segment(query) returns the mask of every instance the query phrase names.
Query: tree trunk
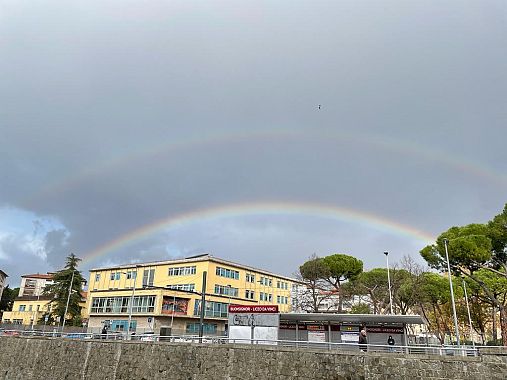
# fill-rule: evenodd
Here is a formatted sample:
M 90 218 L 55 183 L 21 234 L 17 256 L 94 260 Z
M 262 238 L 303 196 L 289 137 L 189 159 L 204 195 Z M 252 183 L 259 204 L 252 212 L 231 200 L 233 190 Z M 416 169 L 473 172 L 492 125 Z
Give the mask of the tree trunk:
M 500 315 L 500 322 L 503 346 L 507 346 L 507 311 L 503 305 L 499 305 Z
M 492 307 L 492 339 L 495 344 L 497 340 L 497 335 L 496 316 L 496 307 L 494 304 Z
M 442 333 L 439 322 L 438 314 L 436 308 L 434 304 L 432 305 L 435 318 L 435 322 L 437 327 L 438 338 L 441 344 L 444 344 L 445 340 L 445 330 L 442 335 Z

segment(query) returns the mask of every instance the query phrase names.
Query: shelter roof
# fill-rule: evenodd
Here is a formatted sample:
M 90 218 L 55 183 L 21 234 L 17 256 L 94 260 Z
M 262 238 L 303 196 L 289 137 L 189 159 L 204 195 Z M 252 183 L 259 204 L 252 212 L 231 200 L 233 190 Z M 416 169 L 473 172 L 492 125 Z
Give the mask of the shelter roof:
M 283 321 L 314 322 L 332 322 L 355 323 L 361 324 L 362 323 L 371 323 L 380 324 L 384 323 L 391 324 L 427 324 L 426 320 L 421 315 L 390 315 L 368 314 L 341 314 L 319 313 L 288 313 L 280 315 L 280 320 Z

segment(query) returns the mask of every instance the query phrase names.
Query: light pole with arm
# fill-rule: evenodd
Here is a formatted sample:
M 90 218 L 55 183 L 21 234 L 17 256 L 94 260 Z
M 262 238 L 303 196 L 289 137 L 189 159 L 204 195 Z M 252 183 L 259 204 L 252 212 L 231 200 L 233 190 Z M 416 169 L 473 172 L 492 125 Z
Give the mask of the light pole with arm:
M 73 281 L 75 273 L 75 270 L 73 270 L 70 284 L 69 288 L 67 301 L 66 304 L 65 311 L 63 316 L 62 331 L 63 332 L 65 325 L 65 318 L 67 313 L 70 300 L 71 292 L 72 294 L 72 289 Z
M 475 348 L 475 343 L 474 339 L 472 322 L 470 310 L 467 293 L 465 278 L 464 277 L 462 278 L 464 293 L 466 304 L 468 316 L 470 332 L 470 340 L 471 338 L 473 348 Z
M 135 271 L 130 272 L 132 277 L 133 282 L 132 291 L 129 304 L 129 313 L 128 317 L 127 334 L 127 339 L 130 339 L 130 328 L 132 317 L 133 304 L 137 277 L 137 269 L 135 269 Z M 131 280 L 131 284 L 132 286 L 132 282 Z
M 388 258 L 388 254 L 389 254 L 386 250 L 384 253 L 386 257 L 386 265 L 387 269 L 388 285 L 389 292 L 390 306 L 390 314 L 393 314 L 393 304 L 391 288 L 390 273 L 389 263 Z
M 447 263 L 448 275 L 450 287 L 451 299 L 453 311 L 454 324 L 456 337 L 457 341 L 457 346 L 460 347 L 460 341 L 458 325 L 457 320 L 456 308 L 455 304 L 453 288 L 449 259 L 448 250 L 448 239 L 444 238 L 443 240 L 445 248 L 446 258 Z

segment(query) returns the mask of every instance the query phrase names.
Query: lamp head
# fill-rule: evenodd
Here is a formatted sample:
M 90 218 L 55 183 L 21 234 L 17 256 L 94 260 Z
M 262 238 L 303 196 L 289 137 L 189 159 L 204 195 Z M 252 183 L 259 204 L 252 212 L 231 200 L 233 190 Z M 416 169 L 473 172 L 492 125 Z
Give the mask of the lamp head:
M 386 251 L 384 253 L 387 257 L 389 253 Z

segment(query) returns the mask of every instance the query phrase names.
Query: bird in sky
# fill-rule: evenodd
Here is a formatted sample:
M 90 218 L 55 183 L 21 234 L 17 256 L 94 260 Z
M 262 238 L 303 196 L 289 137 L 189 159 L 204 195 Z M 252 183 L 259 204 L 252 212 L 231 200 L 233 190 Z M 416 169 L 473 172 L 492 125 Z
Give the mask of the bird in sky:
M 318 107 L 319 111 L 321 109 L 321 105 L 319 103 Z

